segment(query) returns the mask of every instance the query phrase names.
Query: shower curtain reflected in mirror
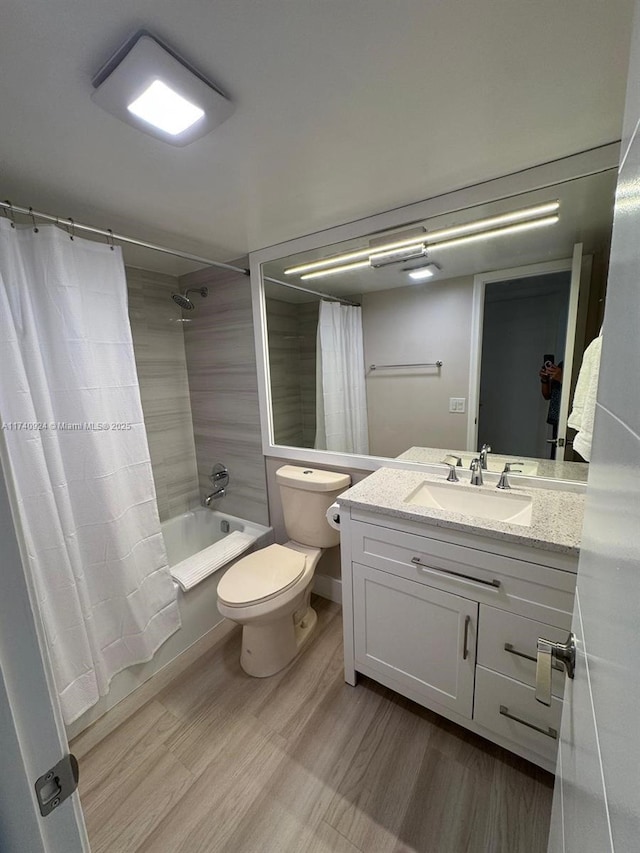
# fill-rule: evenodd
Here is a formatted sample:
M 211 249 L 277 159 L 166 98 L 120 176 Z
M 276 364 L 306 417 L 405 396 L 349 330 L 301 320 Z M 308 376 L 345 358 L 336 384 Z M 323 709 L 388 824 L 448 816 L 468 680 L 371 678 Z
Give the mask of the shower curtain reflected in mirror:
M 17 523 L 25 563 L 39 607 L 64 718 L 68 725 L 107 693 L 111 677 L 130 665 L 151 659 L 156 650 L 181 624 L 160 527 L 128 317 L 126 283 L 121 250 L 70 236 L 55 227 L 15 228 L 5 219 L 0 225 L 0 408 L 2 461 L 17 498 Z
M 316 397 L 317 423 L 315 448 L 319 449 L 362 454 L 368 454 L 369 449 L 362 323 L 362 309 L 358 306 L 351 306 L 322 300 L 320 306 L 317 339 L 316 380 Z

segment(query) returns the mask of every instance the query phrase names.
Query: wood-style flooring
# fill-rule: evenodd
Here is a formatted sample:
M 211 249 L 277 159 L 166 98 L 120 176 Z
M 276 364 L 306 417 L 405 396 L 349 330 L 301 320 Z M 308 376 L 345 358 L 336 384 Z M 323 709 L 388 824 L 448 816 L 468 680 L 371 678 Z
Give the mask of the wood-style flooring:
M 239 630 L 228 637 L 224 644 L 201 658 L 104 739 L 83 755 L 84 733 L 72 745 L 80 761 L 80 793 L 93 853 L 290 853 L 545 853 L 551 806 L 552 776 L 364 677 L 355 689 L 343 682 L 340 608 L 316 597 L 320 626 L 310 646 L 286 670 L 266 680 L 247 677 L 239 667 Z

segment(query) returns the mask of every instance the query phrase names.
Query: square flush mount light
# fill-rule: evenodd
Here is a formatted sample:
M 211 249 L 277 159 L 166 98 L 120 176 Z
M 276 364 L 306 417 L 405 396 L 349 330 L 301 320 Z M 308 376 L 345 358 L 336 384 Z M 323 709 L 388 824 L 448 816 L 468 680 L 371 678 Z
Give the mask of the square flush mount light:
M 417 268 L 411 269 L 408 273 L 410 278 L 414 281 L 422 281 L 433 277 L 440 267 L 434 263 L 433 263 Z
M 157 138 L 176 146 L 184 146 L 205 135 L 226 120 L 234 110 L 232 103 L 209 81 L 169 48 L 148 33 L 142 31 L 133 36 L 103 67 L 93 79 L 94 91 L 91 96 L 93 101 L 118 118 Z

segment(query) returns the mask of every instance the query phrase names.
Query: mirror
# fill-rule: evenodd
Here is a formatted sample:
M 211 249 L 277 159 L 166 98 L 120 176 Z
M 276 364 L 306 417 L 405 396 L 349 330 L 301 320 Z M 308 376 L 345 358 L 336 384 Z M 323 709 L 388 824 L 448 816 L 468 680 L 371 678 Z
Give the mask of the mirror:
M 386 230 L 297 251 L 262 262 L 265 332 L 271 441 L 274 446 L 327 450 L 434 464 L 457 459 L 466 467 L 484 444 L 489 444 L 488 470 L 501 471 L 506 461 L 520 461 L 524 475 L 586 480 L 588 465 L 572 451 L 567 419 L 584 350 L 601 329 L 617 171 L 611 168 L 424 219 L 412 219 Z M 323 301 L 318 291 L 345 302 Z

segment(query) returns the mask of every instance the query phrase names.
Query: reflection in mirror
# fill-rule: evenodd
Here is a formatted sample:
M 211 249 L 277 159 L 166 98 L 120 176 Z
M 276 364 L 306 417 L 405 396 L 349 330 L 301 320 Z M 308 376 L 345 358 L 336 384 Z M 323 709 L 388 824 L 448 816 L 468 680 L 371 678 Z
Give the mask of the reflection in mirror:
M 586 480 L 587 465 L 573 452 L 567 422 L 583 352 L 598 334 L 602 319 L 616 174 L 613 169 L 557 185 L 398 228 L 392 231 L 292 255 L 263 265 L 274 443 L 283 446 L 334 450 L 424 462 L 443 462 L 448 452 L 462 457 L 465 468 L 485 443 L 491 445 L 488 470 L 501 470 L 506 461 L 521 461 L 524 474 Z M 276 283 L 287 280 L 307 290 L 295 290 Z M 313 290 L 329 295 L 335 301 L 321 299 Z

